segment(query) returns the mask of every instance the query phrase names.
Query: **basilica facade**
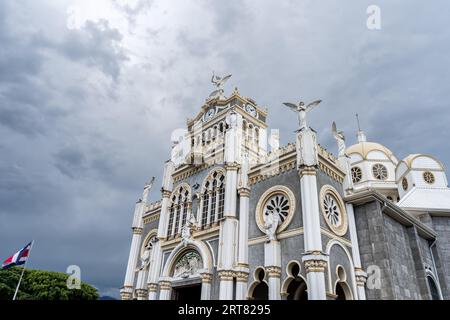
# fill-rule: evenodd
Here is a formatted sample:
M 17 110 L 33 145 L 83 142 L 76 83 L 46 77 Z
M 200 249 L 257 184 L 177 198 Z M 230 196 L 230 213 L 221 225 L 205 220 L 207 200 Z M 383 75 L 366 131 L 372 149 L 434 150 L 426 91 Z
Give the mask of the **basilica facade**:
M 450 191 L 443 165 L 434 156 L 416 153 L 399 160 L 386 146 L 367 140 L 365 133 L 360 130 L 357 135 L 357 143 L 347 148 L 343 133 L 332 127 L 339 151 L 336 157 L 317 143 L 317 133 L 306 124 L 307 113 L 321 101 L 310 104 L 286 104 L 289 108 L 278 110 L 285 113 L 286 121 L 294 121 L 292 116 L 298 116 L 299 129 L 292 137 L 293 143 L 280 147 L 277 132 L 268 130 L 266 120 L 268 112 L 252 99 L 242 96 L 236 88 L 227 98 L 220 77 L 213 78 L 216 88 L 193 119 L 188 119 L 186 129 L 176 134 L 170 158 L 164 165 L 160 200 L 150 203 L 148 196 L 153 180 L 145 185 L 143 195 L 136 204 L 133 218 L 131 246 L 121 298 L 125 300 L 191 300 L 196 299 L 245 300 L 276 300 L 450 299 Z

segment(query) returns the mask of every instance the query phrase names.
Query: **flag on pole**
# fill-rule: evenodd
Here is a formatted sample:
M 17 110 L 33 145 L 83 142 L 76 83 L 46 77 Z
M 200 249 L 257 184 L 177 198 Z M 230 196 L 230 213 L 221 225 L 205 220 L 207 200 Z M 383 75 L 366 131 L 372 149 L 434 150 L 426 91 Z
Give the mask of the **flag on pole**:
M 20 250 L 13 255 L 7 258 L 2 264 L 2 269 L 7 269 L 14 266 L 19 265 L 24 265 L 27 260 L 29 256 L 29 253 L 31 248 L 32 242 L 30 242 L 30 243 Z

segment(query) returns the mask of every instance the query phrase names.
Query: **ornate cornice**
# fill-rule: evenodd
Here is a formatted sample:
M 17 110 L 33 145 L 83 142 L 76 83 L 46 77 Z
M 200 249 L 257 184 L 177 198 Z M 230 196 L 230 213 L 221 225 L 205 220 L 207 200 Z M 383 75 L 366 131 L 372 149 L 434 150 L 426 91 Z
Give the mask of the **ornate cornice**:
M 132 300 L 133 287 L 128 285 L 125 285 L 120 291 L 121 300 Z
M 235 272 L 232 270 L 222 270 L 218 272 L 218 274 L 220 281 L 232 281 L 235 276 Z
M 236 281 L 239 282 L 245 282 L 245 284 L 248 280 L 248 276 L 249 276 L 248 272 L 238 271 L 236 273 L 235 271 Z
M 201 276 L 202 282 L 207 283 L 211 283 L 212 281 L 212 274 L 210 273 L 201 273 L 200 276 Z
M 162 198 L 170 198 L 172 192 L 169 190 L 165 189 L 161 189 L 161 192 Z
M 312 251 L 310 252 L 309 252 L 304 256 L 302 260 L 304 264 L 306 272 L 306 273 L 313 272 L 324 272 L 327 267 L 328 261 L 327 257 L 320 251 Z
M 148 283 L 148 292 L 157 292 L 158 286 L 158 284 L 156 283 Z
M 304 262 L 306 273 L 313 272 L 324 272 L 326 267 L 327 267 L 327 262 L 323 260 L 318 260 L 314 259 L 312 260 L 308 260 Z
M 227 162 L 226 164 L 225 162 L 224 168 L 228 171 L 237 171 L 240 167 L 240 165 L 238 163 L 234 162 Z
M 367 280 L 367 273 L 361 268 L 355 268 L 355 277 L 357 286 L 364 286 Z
M 277 266 L 267 266 L 266 265 L 265 270 L 268 275 L 268 277 L 273 277 L 280 278 L 281 276 L 281 268 Z
M 142 289 L 142 288 L 140 289 L 136 289 L 136 294 L 138 298 L 143 299 L 147 299 L 148 295 L 147 289 Z
M 148 224 L 159 219 L 160 215 L 160 213 L 156 213 L 158 214 L 153 214 L 143 217 L 143 222 L 144 224 Z
M 242 187 L 240 188 L 238 188 L 238 192 L 240 197 L 249 197 L 250 195 L 250 191 L 252 191 L 248 188 Z
M 159 281 L 159 284 L 160 290 L 171 290 L 171 282 L 166 280 L 161 280 L 163 281 Z
M 298 171 L 300 178 L 302 178 L 304 176 L 316 176 L 316 171 L 317 171 L 316 167 L 312 166 L 303 166 L 299 168 Z
M 132 233 L 136 235 L 140 235 L 142 234 L 143 228 L 137 227 L 133 227 L 132 229 Z

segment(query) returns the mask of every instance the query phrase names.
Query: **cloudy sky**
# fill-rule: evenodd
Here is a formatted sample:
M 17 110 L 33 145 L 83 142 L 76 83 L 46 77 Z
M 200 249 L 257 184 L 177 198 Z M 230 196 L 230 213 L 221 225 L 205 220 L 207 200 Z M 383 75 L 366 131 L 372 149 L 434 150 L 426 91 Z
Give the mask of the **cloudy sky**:
M 292 141 L 296 123 L 289 111 L 281 108 L 281 102 L 322 98 L 323 102 L 311 115 L 309 123 L 318 131 L 320 143 L 336 154 L 336 148 L 329 127 L 333 120 L 345 131 L 348 144 L 355 142 L 356 122 L 353 114 L 358 113 L 369 140 L 385 144 L 400 158 L 415 152 L 431 153 L 450 166 L 450 151 L 448 147 L 450 115 L 450 31 L 448 24 L 450 5 L 449 1 L 373 0 L 331 1 L 236 1 L 165 0 L 139 1 L 0 0 L 0 258 L 4 259 L 32 239 L 36 241 L 29 267 L 65 272 L 68 265 L 80 265 L 83 280 L 93 284 L 104 294 L 116 296 L 123 282 L 131 236 L 130 226 L 135 202 L 140 196 L 144 182 L 154 174 L 157 178 L 157 185 L 152 192 L 153 201 L 158 198 L 163 163 L 170 155 L 170 133 L 177 128 L 183 128 L 187 117 L 195 115 L 212 89 L 210 81 L 211 72 L 234 74 L 225 88 L 228 93 L 236 85 L 241 93 L 268 107 L 270 127 L 280 129 L 282 144 Z M 366 9 L 373 3 L 381 8 L 381 30 L 368 30 Z

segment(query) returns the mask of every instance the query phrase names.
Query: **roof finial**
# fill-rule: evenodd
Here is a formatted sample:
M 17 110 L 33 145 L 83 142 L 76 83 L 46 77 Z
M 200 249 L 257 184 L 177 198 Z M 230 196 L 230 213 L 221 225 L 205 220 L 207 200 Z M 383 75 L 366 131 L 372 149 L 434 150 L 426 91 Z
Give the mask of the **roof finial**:
M 357 135 L 358 139 L 358 142 L 366 142 L 367 140 L 366 136 L 364 132 L 363 130 L 362 132 L 360 125 L 359 116 L 356 112 L 356 118 L 358 127 L 358 131 Z

